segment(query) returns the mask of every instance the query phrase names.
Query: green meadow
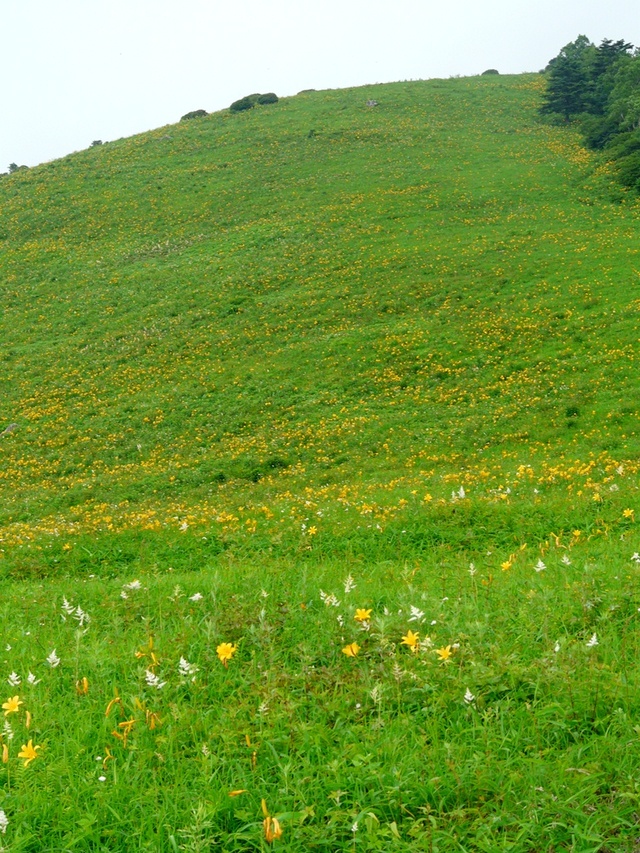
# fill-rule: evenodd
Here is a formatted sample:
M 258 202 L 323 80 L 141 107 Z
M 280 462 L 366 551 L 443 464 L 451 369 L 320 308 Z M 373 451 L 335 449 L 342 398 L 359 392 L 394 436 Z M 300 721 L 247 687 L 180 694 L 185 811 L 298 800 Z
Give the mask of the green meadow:
M 533 74 L 398 83 L 301 94 L 240 113 L 220 112 L 95 147 L 0 179 L 0 544 L 1 610 L 0 849 L 7 851 L 332 851 L 634 853 L 640 846 L 640 629 L 639 437 L 640 200 L 615 182 L 610 163 L 584 148 L 577 130 L 540 120 L 545 77 Z

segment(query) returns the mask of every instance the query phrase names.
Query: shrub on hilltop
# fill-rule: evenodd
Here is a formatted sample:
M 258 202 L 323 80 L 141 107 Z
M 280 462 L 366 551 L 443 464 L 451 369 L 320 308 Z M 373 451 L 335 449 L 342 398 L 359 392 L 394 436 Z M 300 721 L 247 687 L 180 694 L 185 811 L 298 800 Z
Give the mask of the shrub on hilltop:
M 273 104 L 278 102 L 278 97 L 274 92 L 264 94 L 256 93 L 244 97 L 232 103 L 229 108 L 231 112 L 242 112 L 253 108 L 256 104 L 263 105 Z
M 190 120 L 208 116 L 208 113 L 203 109 L 197 109 L 199 110 L 192 111 L 187 113 L 181 117 L 180 121 Z
M 232 103 L 229 108 L 231 112 L 240 112 L 248 110 L 253 108 L 257 100 L 256 96 L 246 96 Z

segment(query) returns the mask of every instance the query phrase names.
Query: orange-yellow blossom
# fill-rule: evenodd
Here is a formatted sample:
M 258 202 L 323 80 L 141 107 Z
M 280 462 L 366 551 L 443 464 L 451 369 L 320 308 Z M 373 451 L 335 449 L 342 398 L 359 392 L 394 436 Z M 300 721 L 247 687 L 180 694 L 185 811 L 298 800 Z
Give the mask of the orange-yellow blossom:
M 3 708 L 5 712 L 5 716 L 7 716 L 11 713 L 15 713 L 18 712 L 20 707 L 23 703 L 17 694 L 15 697 L 10 697 L 7 701 L 2 704 L 2 708 Z
M 26 745 L 22 745 L 21 751 L 18 753 L 18 757 L 24 759 L 24 766 L 27 767 L 37 756 L 37 750 L 42 748 L 38 745 L 34 746 L 31 738 Z
M 412 651 L 417 652 L 419 648 L 419 633 L 408 630 L 407 634 L 402 638 L 402 644 L 404 644 L 411 648 Z
M 452 655 L 452 646 L 448 645 L 439 649 L 436 649 L 436 653 L 439 658 L 441 663 L 448 663 Z
M 372 609 L 357 608 L 354 617 L 355 620 L 362 623 L 364 622 L 368 622 L 372 613 Z
M 223 642 L 217 646 L 216 651 L 218 657 L 222 663 L 226 666 L 228 665 L 228 661 L 232 658 L 236 651 L 237 647 L 231 643 Z
M 269 815 L 265 800 L 263 798 L 261 805 L 264 816 L 263 825 L 266 842 L 271 843 L 282 836 L 282 829 L 277 818 L 272 817 Z

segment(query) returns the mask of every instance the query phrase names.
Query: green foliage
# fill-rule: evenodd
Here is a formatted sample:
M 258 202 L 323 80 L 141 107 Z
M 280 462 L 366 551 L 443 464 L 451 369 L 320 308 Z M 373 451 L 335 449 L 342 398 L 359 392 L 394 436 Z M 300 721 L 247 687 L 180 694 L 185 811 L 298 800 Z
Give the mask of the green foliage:
M 603 150 L 608 160 L 615 163 L 617 173 L 622 183 L 629 188 L 638 188 L 638 168 L 633 137 L 637 132 L 640 136 L 640 54 L 631 55 L 634 46 L 621 40 L 615 42 L 605 39 L 597 49 L 585 36 L 580 36 L 576 41 L 566 46 L 549 65 L 549 82 L 541 112 L 545 114 L 561 114 L 566 121 L 578 117 L 586 143 L 593 148 Z
M 498 75 L 500 72 L 496 69 L 488 69 L 481 73 L 484 75 Z
M 245 111 L 252 108 L 258 104 L 261 105 L 267 105 L 277 103 L 279 99 L 275 93 L 268 93 L 264 94 L 254 93 L 232 103 L 229 109 L 232 112 L 238 112 Z
M 591 71 L 596 53 L 596 49 L 586 36 L 580 35 L 575 41 L 566 45 L 548 65 L 548 85 L 541 110 L 543 114 L 553 113 L 562 115 L 566 121 L 587 110 L 593 83 Z
M 209 114 L 205 110 L 201 109 L 193 111 L 187 113 L 181 117 L 180 121 L 185 121 L 205 117 Z
M 233 102 L 229 108 L 231 112 L 242 112 L 253 108 L 258 101 L 259 95 L 253 94 L 242 98 Z

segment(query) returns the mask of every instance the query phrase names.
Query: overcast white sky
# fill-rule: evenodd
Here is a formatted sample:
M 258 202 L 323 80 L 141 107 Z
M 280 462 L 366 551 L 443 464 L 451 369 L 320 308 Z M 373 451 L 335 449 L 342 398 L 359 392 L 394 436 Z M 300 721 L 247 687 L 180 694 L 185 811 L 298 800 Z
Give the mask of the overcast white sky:
M 603 38 L 622 38 L 640 46 L 640 4 L 635 0 L 346 0 L 1 0 L 0 78 L 2 82 L 0 133 L 0 172 L 13 162 L 32 166 L 86 147 L 95 139 L 112 140 L 177 121 L 183 113 L 194 109 L 219 110 L 247 93 L 274 91 L 279 95 L 291 95 L 305 88 L 339 88 L 379 82 L 477 74 L 490 67 L 505 73 L 538 71 L 567 43 L 583 33 L 598 44 Z

